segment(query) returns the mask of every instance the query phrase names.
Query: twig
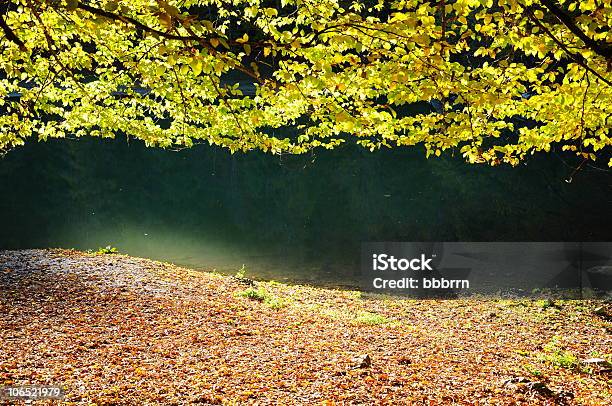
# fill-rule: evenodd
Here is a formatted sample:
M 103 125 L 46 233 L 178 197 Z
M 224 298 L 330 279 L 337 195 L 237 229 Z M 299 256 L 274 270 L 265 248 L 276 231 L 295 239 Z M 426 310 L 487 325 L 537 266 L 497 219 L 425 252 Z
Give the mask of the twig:
M 589 37 L 576 25 L 571 16 L 561 9 L 551 0 L 540 0 L 540 3 L 544 5 L 551 13 L 575 35 L 583 41 L 585 45 L 599 55 L 602 56 L 608 60 L 612 59 L 612 45 L 596 41 Z
M 548 28 L 541 23 L 539 19 L 537 19 L 533 13 L 532 9 L 529 7 L 525 7 L 525 11 L 526 11 L 530 19 L 564 51 L 577 63 L 590 72 L 609 86 L 612 86 L 612 82 L 603 77 L 603 76 L 588 66 L 583 57 L 575 54 L 570 51 L 565 44 L 564 44 L 557 38 L 552 33 Z

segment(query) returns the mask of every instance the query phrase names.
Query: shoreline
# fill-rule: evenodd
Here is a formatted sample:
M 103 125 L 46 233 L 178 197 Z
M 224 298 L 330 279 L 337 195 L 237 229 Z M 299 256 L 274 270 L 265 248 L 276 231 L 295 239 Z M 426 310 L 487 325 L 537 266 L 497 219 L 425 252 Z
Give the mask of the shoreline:
M 603 303 L 589 300 L 560 301 L 489 299 L 420 300 L 378 297 L 353 291 L 241 279 L 118 254 L 90 254 L 72 250 L 45 250 L 0 251 L 0 385 L 53 384 L 65 386 L 67 404 L 373 404 L 472 403 L 477 400 L 497 404 L 546 404 L 555 403 L 603 405 L 612 392 L 609 370 L 599 365 L 587 365 L 580 361 L 597 356 L 610 360 L 609 348 L 612 341 L 612 322 L 596 313 Z

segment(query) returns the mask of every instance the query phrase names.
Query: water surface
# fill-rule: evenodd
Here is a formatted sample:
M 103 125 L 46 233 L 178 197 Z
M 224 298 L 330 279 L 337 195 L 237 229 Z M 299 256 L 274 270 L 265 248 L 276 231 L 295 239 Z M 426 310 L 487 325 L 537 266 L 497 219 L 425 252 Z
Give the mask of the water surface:
M 230 155 L 227 151 L 204 145 L 179 152 L 147 148 L 139 142 L 122 140 L 63 140 L 28 144 L 0 158 L 0 248 L 69 247 L 94 250 L 110 244 L 125 253 L 162 260 L 196 268 L 233 273 L 244 264 L 248 275 L 260 278 L 324 284 L 356 286 L 361 241 L 604 241 L 612 238 L 612 172 L 586 167 L 575 175 L 571 184 L 565 181 L 573 171 L 571 157 L 552 154 L 537 156 L 517 168 L 468 165 L 459 157 L 446 156 L 427 160 L 420 148 L 387 150 L 371 153 L 352 146 L 300 156 L 272 156 L 257 152 Z

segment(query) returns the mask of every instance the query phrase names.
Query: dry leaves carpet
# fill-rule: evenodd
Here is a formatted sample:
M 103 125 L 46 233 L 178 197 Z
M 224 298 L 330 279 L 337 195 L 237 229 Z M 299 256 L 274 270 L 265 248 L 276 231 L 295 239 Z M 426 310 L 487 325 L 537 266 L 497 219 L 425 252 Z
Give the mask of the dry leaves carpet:
M 612 381 L 609 367 L 584 365 L 579 361 L 596 355 L 611 360 L 612 324 L 608 318 L 592 311 L 603 304 L 585 301 L 546 302 L 529 300 L 398 300 L 346 291 L 258 282 L 253 286 L 238 278 L 190 270 L 167 264 L 121 255 L 99 255 L 63 250 L 0 251 L 0 385 L 57 384 L 68 390 L 63 404 L 131 405 L 150 404 L 235 404 L 239 405 L 444 404 L 568 404 L 611 405 Z

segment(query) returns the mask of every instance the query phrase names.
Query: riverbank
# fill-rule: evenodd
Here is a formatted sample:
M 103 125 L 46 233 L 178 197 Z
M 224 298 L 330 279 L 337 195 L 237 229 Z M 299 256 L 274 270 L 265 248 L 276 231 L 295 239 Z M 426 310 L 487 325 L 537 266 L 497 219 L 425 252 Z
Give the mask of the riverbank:
M 116 254 L 99 255 L 65 250 L 0 251 L 0 385 L 57 384 L 67 388 L 66 401 L 78 404 L 416 404 L 560 404 L 605 405 L 612 395 L 611 369 L 600 362 L 582 363 L 588 358 L 611 358 L 612 326 L 606 304 L 586 301 L 400 300 L 364 295 L 357 292 L 285 285 L 193 271 L 168 264 Z

